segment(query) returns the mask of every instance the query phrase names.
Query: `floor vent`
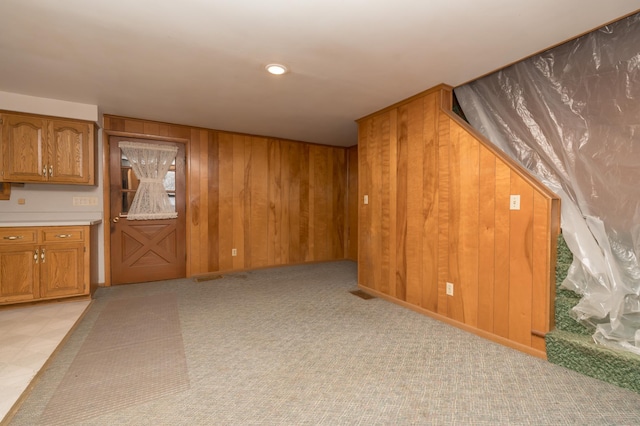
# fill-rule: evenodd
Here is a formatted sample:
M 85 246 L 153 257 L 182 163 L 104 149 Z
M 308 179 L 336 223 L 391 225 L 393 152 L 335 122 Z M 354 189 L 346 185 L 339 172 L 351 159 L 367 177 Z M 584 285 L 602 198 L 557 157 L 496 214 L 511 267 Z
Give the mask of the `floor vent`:
M 221 275 L 207 275 L 203 276 L 199 276 L 194 278 L 194 281 L 197 282 L 201 282 L 214 280 L 223 278 L 223 276 Z
M 365 300 L 367 300 L 375 298 L 375 297 L 361 290 L 352 290 L 354 291 L 350 291 L 350 293 L 361 298 Z

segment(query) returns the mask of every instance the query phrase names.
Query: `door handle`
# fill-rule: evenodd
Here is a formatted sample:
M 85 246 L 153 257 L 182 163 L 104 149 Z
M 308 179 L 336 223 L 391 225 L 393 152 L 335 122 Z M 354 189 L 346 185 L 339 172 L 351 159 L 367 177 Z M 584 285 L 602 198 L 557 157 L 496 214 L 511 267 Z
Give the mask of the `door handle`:
M 118 216 L 116 218 L 115 216 L 112 220 L 113 223 L 118 223 L 120 219 Z

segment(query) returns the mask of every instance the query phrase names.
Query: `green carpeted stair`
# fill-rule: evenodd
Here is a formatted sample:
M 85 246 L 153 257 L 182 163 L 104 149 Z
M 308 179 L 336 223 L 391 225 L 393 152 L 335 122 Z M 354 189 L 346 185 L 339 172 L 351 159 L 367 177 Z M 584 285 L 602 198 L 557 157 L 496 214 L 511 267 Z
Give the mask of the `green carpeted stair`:
M 640 393 L 640 356 L 629 352 L 610 349 L 596 344 L 591 337 L 594 330 L 588 329 L 576 321 L 570 314 L 571 310 L 580 300 L 580 296 L 569 290 L 558 288 L 566 276 L 574 257 L 560 234 L 558 241 L 558 247 L 556 273 L 556 290 L 555 313 L 556 329 L 546 335 L 546 343 L 547 357 L 549 361 L 584 374 Z

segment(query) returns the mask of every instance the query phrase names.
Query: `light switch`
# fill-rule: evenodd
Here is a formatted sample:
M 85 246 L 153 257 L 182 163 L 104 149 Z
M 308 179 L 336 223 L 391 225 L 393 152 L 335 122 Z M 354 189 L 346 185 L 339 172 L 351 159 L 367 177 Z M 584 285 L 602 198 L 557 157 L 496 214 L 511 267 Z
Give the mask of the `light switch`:
M 369 200 L 368 195 L 364 195 L 364 199 L 363 202 L 366 206 L 369 202 Z

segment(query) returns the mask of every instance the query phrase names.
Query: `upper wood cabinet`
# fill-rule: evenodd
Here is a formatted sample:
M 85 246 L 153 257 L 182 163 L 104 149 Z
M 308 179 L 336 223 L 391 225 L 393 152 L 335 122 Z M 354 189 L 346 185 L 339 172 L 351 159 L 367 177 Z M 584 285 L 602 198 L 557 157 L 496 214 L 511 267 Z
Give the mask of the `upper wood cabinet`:
M 26 182 L 95 185 L 95 137 L 94 124 L 87 121 L 74 120 L 13 113 L 1 113 L 0 117 L 1 147 L 0 154 L 1 160 L 0 181 L 9 182 Z

